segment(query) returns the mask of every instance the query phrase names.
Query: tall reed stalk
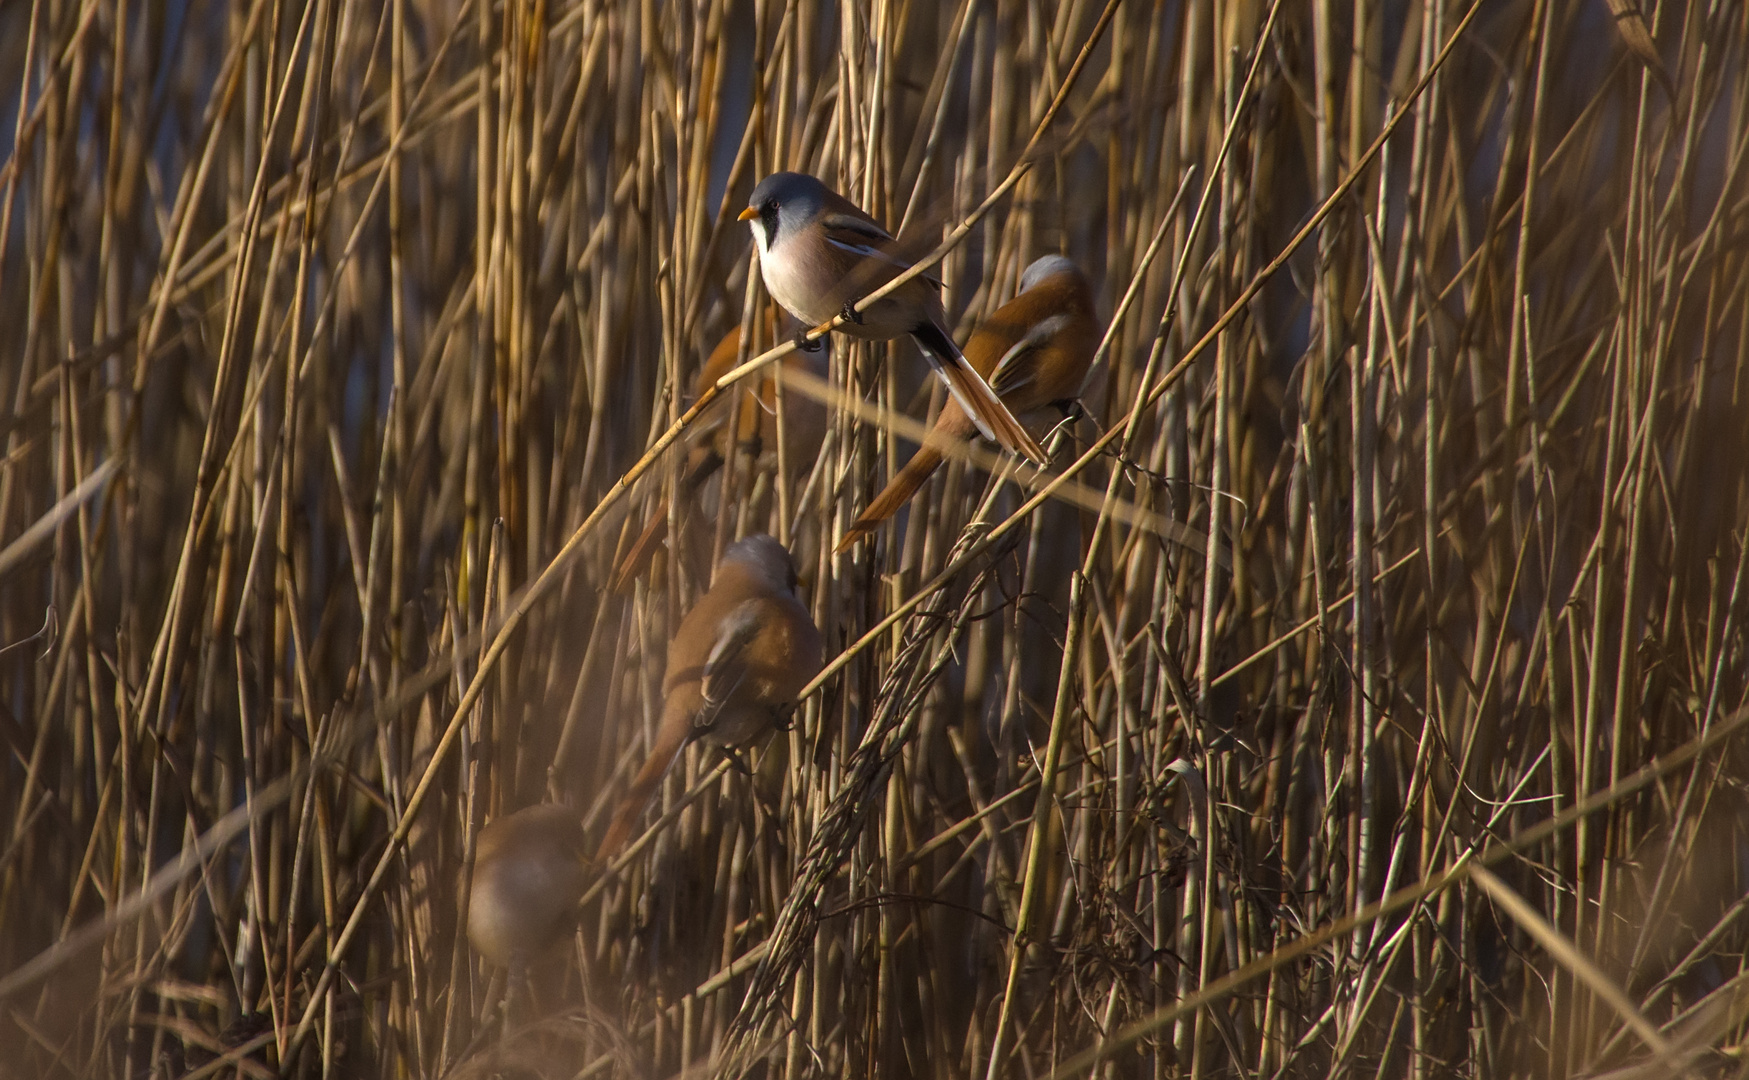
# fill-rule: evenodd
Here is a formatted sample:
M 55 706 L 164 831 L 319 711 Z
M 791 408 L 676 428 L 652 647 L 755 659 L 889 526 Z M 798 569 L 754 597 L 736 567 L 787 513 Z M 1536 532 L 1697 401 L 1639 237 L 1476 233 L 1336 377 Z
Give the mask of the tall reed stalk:
M 1233 0 L 1227 3 L 440 0 L 30 1 L 0 7 L 0 1072 L 0 1076 L 346 1076 L 1377 1077 L 1741 1075 L 1749 940 L 1749 637 L 1749 12 L 1728 0 Z M 760 175 L 809 170 L 935 253 L 959 336 L 1012 296 L 1027 263 L 1060 252 L 1087 269 L 1108 327 L 1099 362 L 1043 473 L 975 450 L 950 462 L 872 543 L 834 555 L 842 531 L 908 456 L 939 393 L 910 345 L 832 340 L 829 384 L 782 379 L 778 443 L 685 490 L 685 452 L 740 384 L 691 397 L 702 356 L 738 322 L 748 386 L 792 346 L 755 317 L 766 303 L 740 208 Z M 596 834 L 655 731 L 666 641 L 728 541 L 763 530 L 795 552 L 830 661 L 796 717 L 742 772 L 695 748 L 673 773 L 633 852 L 593 879 L 571 938 L 514 988 L 472 953 L 458 919 L 480 827 L 528 803 L 562 801 Z M 652 514 L 667 515 L 667 546 L 624 592 L 614 566 Z M 818 454 L 788 421 L 822 395 L 834 411 Z

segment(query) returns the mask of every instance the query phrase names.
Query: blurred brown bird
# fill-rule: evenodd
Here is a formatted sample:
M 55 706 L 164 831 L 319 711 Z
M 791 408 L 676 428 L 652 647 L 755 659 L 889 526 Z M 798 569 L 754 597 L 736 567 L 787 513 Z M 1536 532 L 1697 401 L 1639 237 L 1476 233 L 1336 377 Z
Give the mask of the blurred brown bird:
M 753 460 L 775 457 L 778 442 L 777 387 L 772 368 L 767 367 L 757 378 L 741 382 L 732 413 L 722 412 L 715 421 L 702 429 L 710 437 L 688 455 L 688 472 L 695 486 L 728 459 L 732 444 Z M 785 435 L 793 460 L 809 463 L 819 450 L 829 424 L 828 410 L 822 402 L 801 393 L 790 393 L 785 399 Z M 713 350 L 694 383 L 694 401 L 734 367 L 738 354 L 740 326 L 735 326 Z M 805 372 L 826 379 L 829 357 L 822 351 L 811 353 L 797 350 L 779 361 L 788 370 Z M 777 319 L 775 310 L 767 310 L 767 342 L 775 338 Z
M 822 637 L 798 594 L 796 571 L 789 552 L 772 536 L 755 533 L 726 548 L 711 585 L 682 620 L 668 646 L 662 716 L 650 755 L 619 803 L 596 855 L 603 864 L 619 852 L 675 759 L 688 742 L 698 737 L 717 747 L 737 748 L 753 743 L 778 726 L 782 714 L 822 666 Z
M 1102 336 L 1089 283 L 1074 262 L 1054 254 L 1034 261 L 1021 275 L 1021 292 L 983 321 L 963 350 L 969 363 L 985 378 L 1013 413 L 1022 417 L 1051 405 L 1071 400 L 1079 393 Z M 955 398 L 948 398 L 924 444 L 848 529 L 837 550 L 843 552 L 902 507 L 943 462 L 945 447 L 972 439 L 978 429 Z
M 732 392 L 729 407 L 719 409 L 695 429 L 696 443 L 689 452 L 678 483 L 683 499 L 689 499 L 727 461 L 733 450 L 753 461 L 758 469 L 776 470 L 778 439 L 777 381 L 770 366 L 762 372 L 741 382 Z M 807 469 L 819 452 L 830 421 L 827 407 L 813 397 L 794 392 L 785 397 L 783 418 L 789 459 Z M 642 531 L 618 559 L 612 583 L 616 592 L 629 591 L 632 581 L 644 572 L 658 545 L 667 537 L 669 501 L 663 498 L 656 503 Z M 738 357 L 741 327 L 738 323 L 714 346 L 693 384 L 693 401 L 733 368 Z M 779 361 L 787 370 L 806 372 L 824 381 L 830 357 L 823 351 L 810 353 L 796 350 Z M 765 314 L 766 341 L 775 340 L 779 311 L 769 307 Z
M 963 355 L 946 330 L 938 281 L 920 274 L 859 313 L 852 304 L 913 265 L 896 240 L 875 219 L 811 175 L 781 171 L 764 178 L 752 191 L 748 206 L 738 217 L 749 221 L 759 250 L 761 275 L 772 298 L 799 319 L 818 328 L 842 313 L 847 317 L 839 332 L 874 341 L 910 335 L 979 431 L 1008 449 L 1043 465 L 1047 460 L 1042 450 Z
M 515 969 L 553 944 L 567 928 L 588 879 L 585 837 L 579 819 L 563 805 L 539 804 L 496 819 L 482 829 L 477 839 L 467 924 L 468 937 L 476 950 L 488 960 Z

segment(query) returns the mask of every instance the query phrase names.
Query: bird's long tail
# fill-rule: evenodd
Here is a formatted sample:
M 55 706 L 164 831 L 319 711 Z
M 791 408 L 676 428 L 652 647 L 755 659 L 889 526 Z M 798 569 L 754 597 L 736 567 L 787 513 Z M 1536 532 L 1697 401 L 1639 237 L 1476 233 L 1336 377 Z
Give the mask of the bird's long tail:
M 889 482 L 847 530 L 836 550 L 841 553 L 847 550 L 861 538 L 874 530 L 912 498 L 925 481 L 937 470 L 944 460 L 943 453 L 935 447 L 925 443 Z
M 666 710 L 649 757 L 629 786 L 617 806 L 596 855 L 597 862 L 604 864 L 617 855 L 631 836 L 632 832 L 665 776 L 687 742 L 692 730 L 689 717 L 682 712 Z
M 635 580 L 643 575 L 648 568 L 656 550 L 666 540 L 668 525 L 668 499 L 662 498 L 657 501 L 641 533 L 626 550 L 614 568 L 611 580 L 611 587 L 616 594 L 630 594 Z
M 1040 465 L 1048 464 L 1048 457 L 964 356 L 946 333 L 932 322 L 925 322 L 910 332 L 956 399 L 984 436 Z
M 646 572 L 657 549 L 667 538 L 669 501 L 662 497 L 655 504 L 643 530 L 617 562 L 610 580 L 615 593 L 625 595 L 631 593 L 634 581 Z M 680 487 L 683 496 L 688 498 L 725 462 L 709 446 L 699 448 L 689 455 L 687 469 L 681 476 Z

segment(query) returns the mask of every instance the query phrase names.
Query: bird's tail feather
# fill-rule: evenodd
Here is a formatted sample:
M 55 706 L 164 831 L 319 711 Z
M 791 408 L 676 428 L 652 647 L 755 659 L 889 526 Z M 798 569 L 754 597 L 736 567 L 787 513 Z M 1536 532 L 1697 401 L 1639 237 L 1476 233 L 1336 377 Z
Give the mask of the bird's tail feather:
M 984 436 L 1040 465 L 1048 463 L 1048 457 L 963 355 L 947 334 L 932 322 L 926 322 L 910 332 L 956 399 Z
M 922 446 L 904 467 L 896 474 L 849 528 L 837 548 L 840 553 L 850 548 L 857 540 L 871 532 L 908 502 L 922 485 L 939 467 L 944 459 L 940 449 L 927 445 Z
M 668 501 L 664 498 L 657 501 L 643 530 L 627 549 L 614 568 L 611 580 L 611 587 L 615 593 L 623 595 L 631 592 L 634 581 L 643 574 L 649 566 L 655 551 L 666 538 L 668 522 Z
M 691 733 L 689 718 L 682 714 L 665 714 L 649 757 L 629 786 L 616 808 L 612 820 L 596 854 L 597 863 L 605 864 L 617 855 L 631 837 L 633 830 Z
M 646 572 L 657 548 L 667 539 L 669 501 L 663 497 L 657 501 L 643 530 L 616 564 L 611 577 L 611 587 L 616 594 L 626 595 L 631 592 L 634 581 Z M 698 448 L 688 459 L 687 470 L 680 478 L 680 490 L 687 498 L 702 485 L 708 477 L 725 463 L 709 446 Z

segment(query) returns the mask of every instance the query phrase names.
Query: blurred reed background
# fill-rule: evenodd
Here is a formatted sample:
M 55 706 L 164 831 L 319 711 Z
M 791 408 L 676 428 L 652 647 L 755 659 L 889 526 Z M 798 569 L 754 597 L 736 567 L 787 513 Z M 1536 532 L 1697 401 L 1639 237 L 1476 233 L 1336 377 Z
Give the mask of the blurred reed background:
M 1744 646 L 1749 10 L 1732 0 L 1488 0 L 812 4 L 791 2 L 21 0 L 0 6 L 0 434 L 0 1073 L 21 1076 L 671 1076 L 688 1066 L 767 1076 L 1433 1077 L 1742 1075 L 1749 870 Z M 1020 166 L 1025 174 L 939 266 L 962 338 L 1038 254 L 1065 253 L 1088 270 L 1112 334 L 1077 417 L 1057 434 L 1054 496 L 953 463 L 876 542 L 833 557 L 836 538 L 911 449 L 877 410 L 923 415 L 939 397 L 910 344 L 833 346 L 831 380 L 877 412 L 835 410 L 819 452 L 790 434 L 677 498 L 690 431 L 627 491 L 616 484 L 685 409 L 704 354 L 762 300 L 740 207 L 755 180 L 778 167 L 816 172 L 897 230 L 941 239 Z M 481 823 L 544 798 L 567 802 L 597 837 L 655 722 L 665 642 L 727 539 L 763 529 L 792 545 L 836 667 L 746 776 L 693 749 L 662 799 L 687 809 L 590 890 L 576 932 L 500 1015 L 506 977 L 473 956 L 456 918 Z M 615 561 L 651 513 L 670 516 L 667 548 L 625 592 L 609 588 Z M 782 430 L 811 400 L 785 380 Z

